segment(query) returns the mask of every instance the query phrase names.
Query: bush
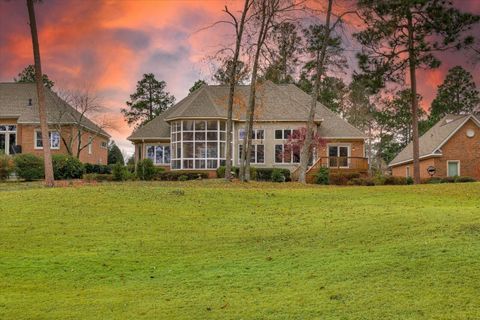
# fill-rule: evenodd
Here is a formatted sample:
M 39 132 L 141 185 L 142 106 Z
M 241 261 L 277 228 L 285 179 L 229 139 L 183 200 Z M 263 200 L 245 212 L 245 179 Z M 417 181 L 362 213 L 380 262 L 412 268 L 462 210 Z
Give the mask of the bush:
M 348 182 L 353 179 L 357 179 L 361 177 L 359 173 L 330 173 L 329 178 L 329 183 L 333 185 L 348 185 Z
M 328 167 L 320 167 L 315 177 L 315 183 L 318 184 L 325 185 L 329 185 L 329 179 L 330 171 Z
M 406 185 L 407 183 L 407 178 L 405 177 L 387 176 L 384 179 L 384 185 Z
M 115 181 L 125 181 L 129 179 L 130 179 L 131 175 L 126 166 L 125 166 L 121 163 L 117 163 L 112 166 L 112 179 Z
M 43 159 L 36 156 L 32 154 L 22 154 L 14 156 L 15 171 L 17 176 L 27 181 L 38 180 L 44 178 L 44 166 Z
M 476 182 L 476 179 L 472 177 L 466 176 L 458 176 L 457 178 L 456 176 L 455 182 L 463 183 L 468 182 Z
M 348 185 L 365 186 L 374 186 L 375 184 L 373 178 L 354 178 L 347 183 Z
M 56 180 L 75 179 L 81 179 L 85 171 L 84 167 L 80 160 L 72 156 L 66 155 L 57 154 L 52 156 L 53 169 L 54 173 L 54 177 Z
M 263 169 L 252 167 L 250 167 L 250 178 L 253 180 L 258 180 L 258 171 Z M 216 169 L 217 178 L 225 178 L 225 166 L 221 166 Z M 239 174 L 240 168 L 232 166 L 232 171 L 234 175 L 234 177 L 239 177 Z M 270 179 L 266 180 L 264 181 L 270 181 Z
M 204 179 L 208 179 L 208 173 L 200 171 L 169 171 L 167 172 L 163 172 L 158 175 L 159 180 L 168 181 L 184 181 L 189 180 Z
M 14 170 L 14 162 L 11 156 L 4 154 L 0 154 L 0 181 L 2 181 L 8 179 L 10 175 Z
M 281 169 L 276 168 L 272 170 L 271 177 L 271 181 L 274 182 L 285 182 L 286 180 L 286 178 L 284 174 Z
M 156 171 L 156 169 L 151 159 L 143 159 L 137 163 L 136 172 L 136 176 L 141 180 L 151 180 L 155 177 Z
M 95 164 L 86 163 L 84 166 L 85 168 L 85 173 L 87 174 L 91 173 L 104 174 L 108 174 L 112 173 L 112 166 L 107 165 Z
M 111 174 L 104 174 L 91 173 L 87 174 L 84 174 L 83 177 L 84 181 L 90 182 L 95 181 L 99 182 L 108 181 L 113 181 L 113 175 Z
M 406 180 L 406 184 L 409 185 L 413 185 L 414 183 L 414 181 L 412 177 L 407 177 Z

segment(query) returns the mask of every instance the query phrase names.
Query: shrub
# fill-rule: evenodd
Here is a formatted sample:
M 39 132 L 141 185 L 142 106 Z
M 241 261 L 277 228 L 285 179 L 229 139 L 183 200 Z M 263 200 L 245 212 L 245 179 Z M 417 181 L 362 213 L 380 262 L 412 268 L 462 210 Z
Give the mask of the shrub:
M 208 177 L 208 173 L 200 171 L 169 171 L 167 172 L 163 172 L 158 175 L 159 179 L 165 181 L 183 181 L 190 180 L 203 179 L 207 179 Z M 185 180 L 179 180 L 181 179 L 187 179 Z
M 124 181 L 129 179 L 131 175 L 126 166 L 125 166 L 121 163 L 117 163 L 112 166 L 112 179 L 115 181 Z
M 284 174 L 281 169 L 276 168 L 272 170 L 271 177 L 271 181 L 274 182 L 285 182 L 286 180 L 286 178 Z
M 136 173 L 137 177 L 141 180 L 151 180 L 154 178 L 156 171 L 155 167 L 151 159 L 143 159 L 137 163 Z
M 342 173 L 330 173 L 329 178 L 329 183 L 333 185 L 347 185 L 350 180 L 360 178 L 360 174 L 358 173 L 346 173 L 340 172 Z
M 406 185 L 407 183 L 407 178 L 403 177 L 390 176 L 386 176 L 384 180 L 384 185 Z
M 87 163 L 84 165 L 85 169 L 85 173 L 89 174 L 90 173 L 104 174 L 108 174 L 112 173 L 112 166 L 99 164 L 93 164 Z
M 438 177 L 433 177 L 422 181 L 422 183 L 431 184 L 438 184 L 442 182 L 442 179 Z
M 54 173 L 54 177 L 56 180 L 73 179 L 81 179 L 85 171 L 84 167 L 80 160 L 72 156 L 66 155 L 57 154 L 52 156 L 53 169 Z
M 10 175 L 14 170 L 14 163 L 12 157 L 8 155 L 4 154 L 0 154 L 0 181 L 8 179 Z
M 315 182 L 316 184 L 327 185 L 329 184 L 329 179 L 330 171 L 328 167 L 320 167 L 315 177 Z
M 355 178 L 348 181 L 347 185 L 367 186 L 374 186 L 375 184 L 373 178 Z
M 111 174 L 104 174 L 91 173 L 87 174 L 84 174 L 83 177 L 84 181 L 90 182 L 95 181 L 99 182 L 108 181 L 113 181 L 113 175 Z
M 258 171 L 263 169 L 252 167 L 250 167 L 250 178 L 253 180 L 258 180 Z M 217 178 L 224 178 L 225 176 L 225 166 L 221 166 L 216 169 Z M 232 166 L 232 171 L 235 177 L 238 177 L 239 175 L 240 168 Z M 270 179 L 266 180 L 266 181 L 270 181 Z
M 181 175 L 178 177 L 178 181 L 185 181 L 189 180 L 189 177 L 186 175 Z
M 15 171 L 17 176 L 27 181 L 38 180 L 44 178 L 44 168 L 43 159 L 36 156 L 32 154 L 22 154 L 14 156 Z
M 459 177 L 455 177 L 455 182 L 463 183 L 468 182 L 476 182 L 476 179 L 472 177 L 466 176 L 457 176 Z
M 414 181 L 412 177 L 407 177 L 406 180 L 406 184 L 409 185 L 413 185 L 414 183 Z

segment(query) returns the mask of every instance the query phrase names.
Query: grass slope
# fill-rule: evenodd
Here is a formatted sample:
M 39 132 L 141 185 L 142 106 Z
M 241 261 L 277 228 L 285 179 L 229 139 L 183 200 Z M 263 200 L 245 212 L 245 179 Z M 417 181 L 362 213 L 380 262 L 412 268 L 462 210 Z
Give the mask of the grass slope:
M 480 184 L 432 185 L 385 187 L 302 187 L 292 184 L 251 184 L 244 186 L 206 181 L 183 183 L 133 183 L 50 189 L 39 188 L 12 190 L 14 185 L 2 188 L 0 194 L 0 319 L 478 319 L 480 312 Z

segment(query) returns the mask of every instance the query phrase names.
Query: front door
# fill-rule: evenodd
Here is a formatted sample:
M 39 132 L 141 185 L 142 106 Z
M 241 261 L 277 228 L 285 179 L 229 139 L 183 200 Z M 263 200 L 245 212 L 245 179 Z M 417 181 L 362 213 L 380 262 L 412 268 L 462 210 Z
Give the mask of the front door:
M 347 146 L 329 146 L 329 166 L 332 167 L 348 167 L 348 163 L 349 147 Z

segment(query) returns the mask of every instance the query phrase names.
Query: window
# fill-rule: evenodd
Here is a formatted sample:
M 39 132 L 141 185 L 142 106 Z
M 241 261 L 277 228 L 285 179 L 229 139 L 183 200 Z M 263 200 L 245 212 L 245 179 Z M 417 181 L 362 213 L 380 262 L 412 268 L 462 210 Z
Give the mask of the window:
M 225 162 L 226 136 L 226 125 L 224 121 L 216 120 L 182 120 L 171 123 L 171 136 L 172 158 L 171 165 L 172 169 L 216 169 L 220 165 Z M 169 154 L 170 157 L 170 150 L 168 150 Z
M 331 144 L 328 148 L 329 164 L 330 167 L 347 167 L 349 166 L 349 162 L 350 146 L 332 145 Z
M 408 165 L 406 168 L 406 176 L 407 178 L 411 177 L 410 171 L 410 167 Z
M 447 176 L 449 177 L 460 176 L 460 161 L 456 160 L 454 161 L 447 161 Z
M 10 154 L 14 154 L 16 150 L 15 151 L 16 141 L 16 125 L 0 125 L 0 155 L 1 153 Z
M 279 145 L 275 145 L 275 163 L 281 163 L 285 164 L 298 163 L 300 162 L 300 148 L 284 144 L 277 144 Z
M 49 133 L 50 147 L 52 149 L 60 149 L 60 136 L 59 132 L 55 131 L 50 131 Z M 42 149 L 43 145 L 41 131 L 35 131 L 35 149 Z
M 265 136 L 264 129 L 255 129 L 253 130 L 252 131 L 252 139 L 260 140 L 264 139 Z M 239 129 L 239 140 L 243 140 L 245 137 L 245 129 Z
M 90 135 L 89 139 L 88 148 L 88 154 L 90 154 L 91 156 L 92 152 L 93 139 Z
M 287 139 L 291 136 L 292 132 L 292 130 L 290 129 L 285 129 L 281 130 L 275 130 L 275 139 L 279 140 L 283 140 Z
M 147 144 L 146 149 L 147 158 L 152 160 L 154 164 L 169 164 L 170 162 L 170 146 L 160 145 L 148 145 Z
M 252 145 L 252 148 L 250 156 L 250 163 L 257 164 L 263 164 L 264 162 L 264 145 Z M 243 145 L 239 145 L 238 157 L 239 161 L 238 161 L 240 164 L 240 160 L 243 149 Z
M 101 145 L 100 143 L 101 148 L 107 149 L 108 147 L 108 143 L 105 141 L 101 141 Z

